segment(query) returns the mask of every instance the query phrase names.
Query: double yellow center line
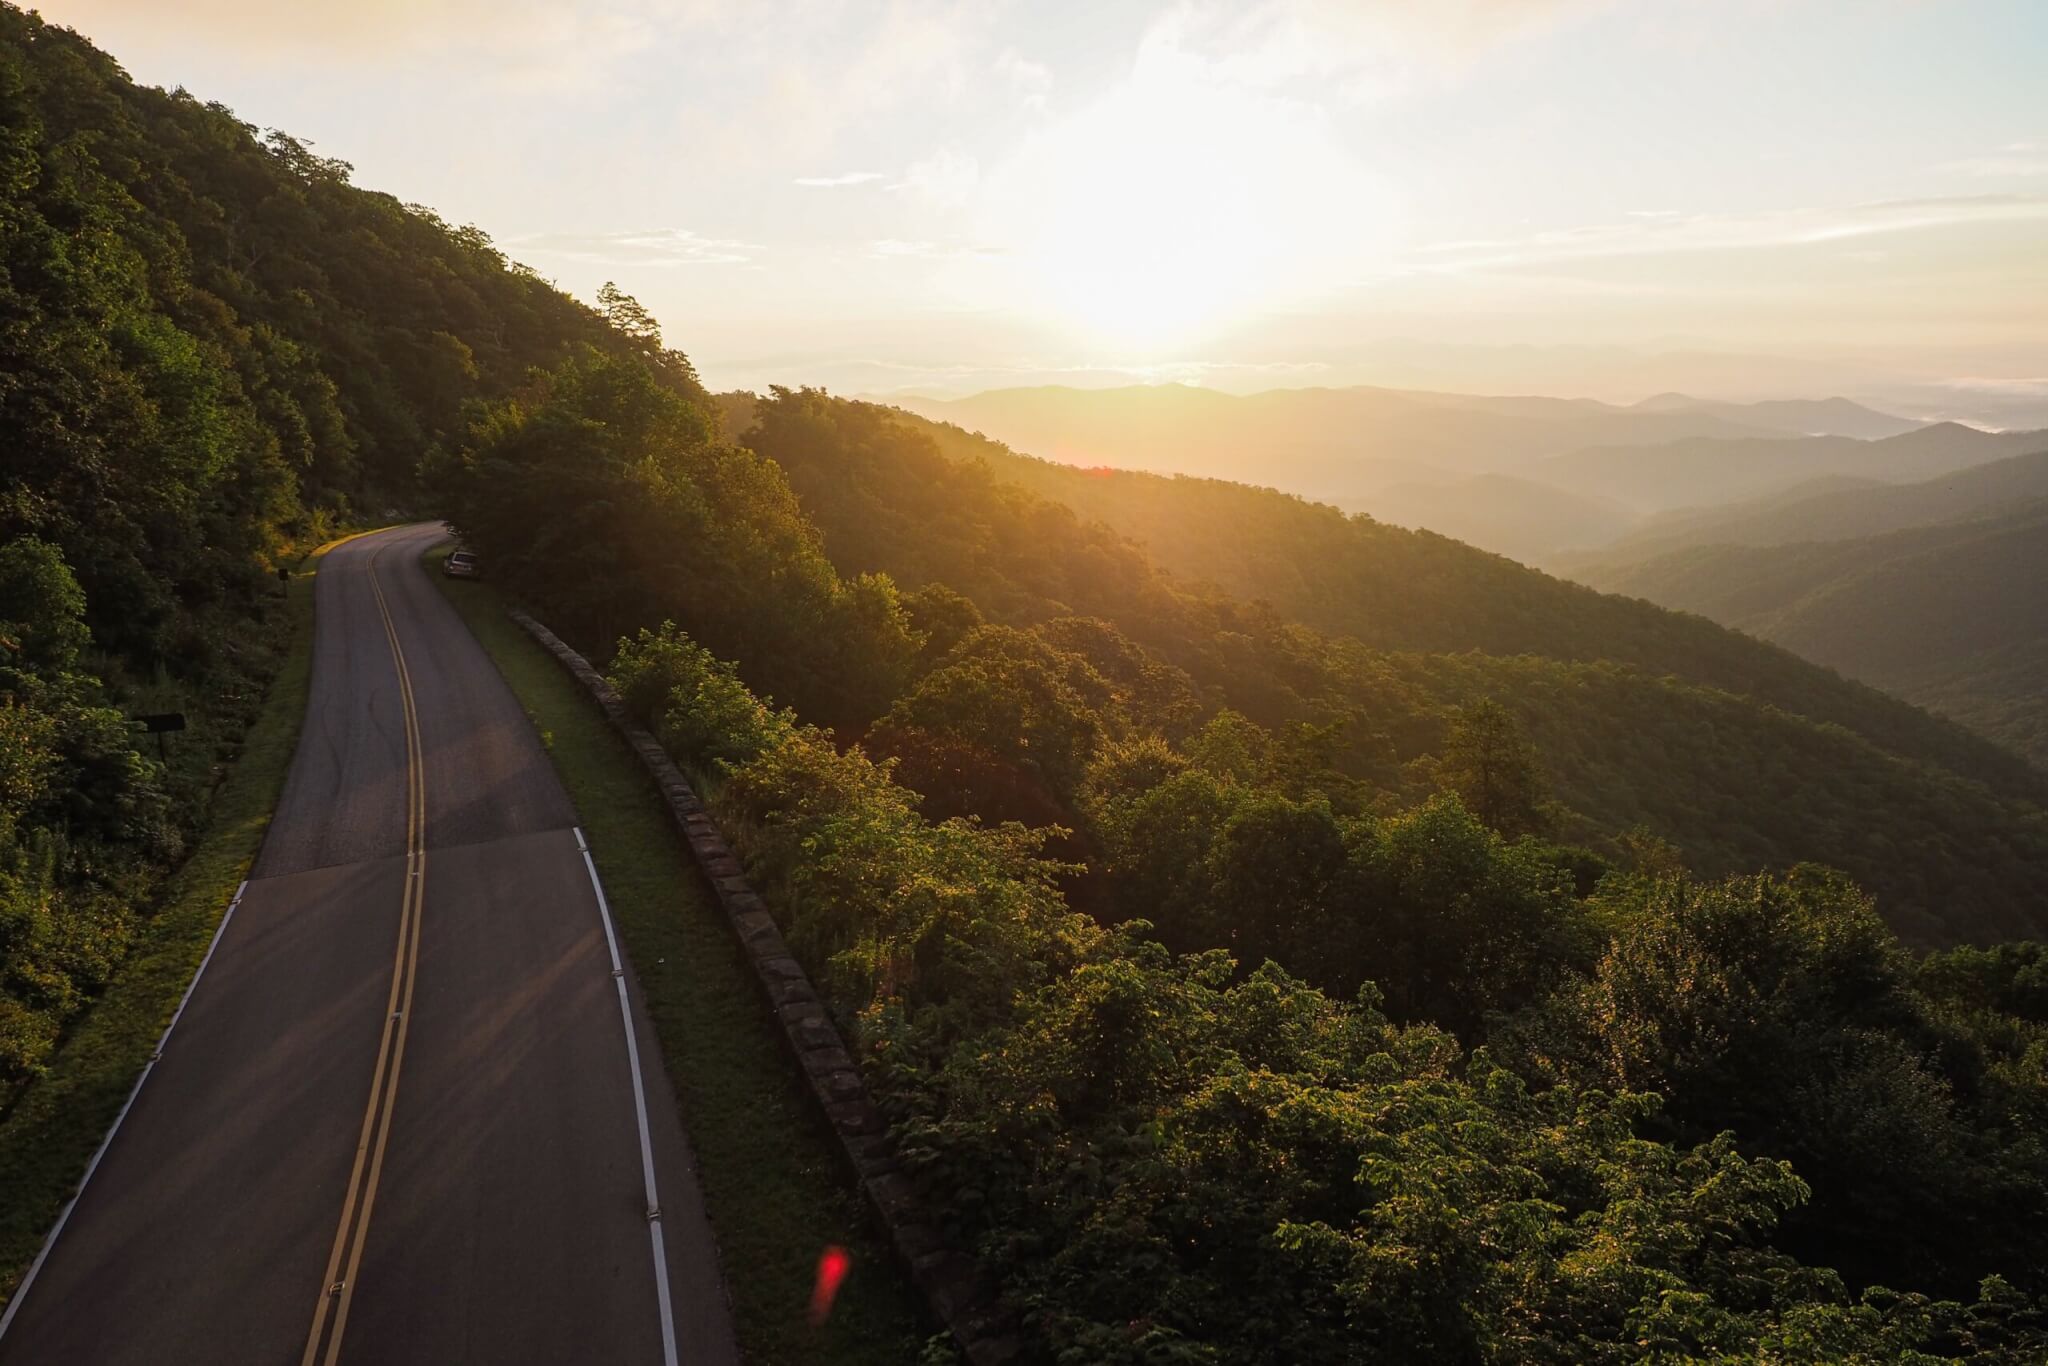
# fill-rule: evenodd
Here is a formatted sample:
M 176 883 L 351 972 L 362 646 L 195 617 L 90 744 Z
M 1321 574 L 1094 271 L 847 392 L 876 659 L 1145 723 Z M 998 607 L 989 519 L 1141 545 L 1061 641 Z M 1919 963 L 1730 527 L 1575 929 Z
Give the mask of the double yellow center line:
M 390 994 L 364 1119 L 337 1230 L 301 1364 L 332 1366 L 337 1361 L 356 1283 L 388 1139 L 410 1019 L 419 948 L 426 859 L 424 845 L 425 807 L 422 749 L 412 683 L 390 610 L 375 571 L 381 548 L 370 556 L 368 577 L 395 664 L 404 719 L 407 779 L 407 872 Z

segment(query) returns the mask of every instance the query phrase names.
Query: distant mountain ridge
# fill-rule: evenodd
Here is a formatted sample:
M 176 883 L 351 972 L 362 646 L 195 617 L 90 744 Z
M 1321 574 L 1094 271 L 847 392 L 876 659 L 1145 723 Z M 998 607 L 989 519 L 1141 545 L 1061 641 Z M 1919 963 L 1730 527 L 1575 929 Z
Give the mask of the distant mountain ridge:
M 2002 513 L 2025 501 L 2048 496 L 2048 433 L 2037 433 L 2040 449 L 1913 483 L 1895 484 L 1830 476 L 1784 492 L 1709 509 L 1690 509 L 1653 518 L 1630 533 L 1594 551 L 1558 558 L 1554 568 L 1583 579 L 1582 571 L 1605 572 L 1697 545 L 1772 546 L 1804 541 L 1846 540 Z
M 1630 406 L 1637 411 L 1710 413 L 1738 423 L 1798 435 L 1838 435 L 1873 441 L 1899 435 L 1929 424 L 1875 410 L 1845 398 L 1774 400 L 1739 403 L 1694 398 L 1681 393 L 1661 393 Z
M 1756 546 L 1712 545 L 1687 547 L 1632 565 L 1593 570 L 1580 576 L 1596 587 L 1702 615 L 1784 646 L 1798 654 L 1952 717 L 2048 766 L 2048 591 L 2048 496 L 1991 515 L 1851 539 Z
M 1607 497 L 1646 513 L 1721 503 L 1766 494 L 1824 475 L 1845 474 L 1886 481 L 1925 480 L 2040 448 L 2045 438 L 2038 432 L 1991 433 L 1956 423 L 1939 423 L 1871 442 L 1843 436 L 1784 438 L 1768 441 L 1692 438 L 1659 444 L 1589 448 L 1539 461 L 1526 474 L 1586 496 Z
M 1062 463 L 1252 482 L 1326 502 L 1400 525 L 1433 530 L 1527 562 L 1548 563 L 1563 552 L 1585 552 L 1633 533 L 1642 519 L 1678 509 L 1770 494 L 1816 478 L 1920 479 L 2016 453 L 2025 440 L 1950 423 L 1922 424 L 1839 397 L 1735 403 L 1665 392 L 1626 406 L 1585 398 L 1475 394 L 1381 387 L 1276 389 L 1241 395 L 1179 384 L 1095 389 L 1053 386 L 992 390 L 958 399 L 896 398 L 894 405 Z
M 1649 444 L 1704 437 L 1773 439 L 1783 434 L 1706 412 L 1640 413 L 1587 400 L 1459 395 L 1371 388 L 1271 390 L 1243 396 L 1187 386 L 1167 385 L 1085 390 L 1054 386 L 990 391 L 954 401 L 901 397 L 894 404 L 925 417 L 963 427 L 1061 462 L 1247 480 L 1330 500 L 1351 500 L 1386 485 L 1422 478 L 1517 471 L 1540 459 L 1592 446 Z

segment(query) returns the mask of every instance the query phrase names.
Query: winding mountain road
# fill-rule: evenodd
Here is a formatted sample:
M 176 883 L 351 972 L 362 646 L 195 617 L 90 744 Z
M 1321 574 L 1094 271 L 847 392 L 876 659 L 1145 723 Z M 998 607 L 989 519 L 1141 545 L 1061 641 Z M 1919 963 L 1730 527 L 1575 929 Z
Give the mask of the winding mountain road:
M 616 947 L 573 809 L 524 713 L 485 653 L 418 563 L 445 531 L 425 524 L 358 538 L 328 553 L 317 576 L 314 671 L 304 732 L 260 857 L 162 1054 L 0 1332 L 0 1362 L 170 1366 L 182 1363 L 729 1363 L 738 1361 L 712 1237 L 658 1046 Z

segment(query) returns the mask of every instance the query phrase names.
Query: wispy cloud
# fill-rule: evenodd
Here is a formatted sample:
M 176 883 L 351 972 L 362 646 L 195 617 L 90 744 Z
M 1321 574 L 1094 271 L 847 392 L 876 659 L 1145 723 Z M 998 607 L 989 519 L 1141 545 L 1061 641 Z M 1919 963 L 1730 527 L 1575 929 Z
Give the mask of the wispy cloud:
M 1932 167 L 1933 171 L 1967 176 L 1980 179 L 2019 179 L 2048 176 L 2048 143 L 2030 139 L 2008 142 L 1986 153 L 1947 162 Z
M 807 176 L 794 178 L 793 183 L 799 186 L 818 188 L 837 188 L 863 185 L 884 179 L 883 173 L 861 171 L 828 176 Z
M 2025 178 L 2048 176 L 2048 155 L 2036 156 L 2005 154 L 1964 159 L 1947 165 L 1944 169 L 1985 179 Z
M 685 229 L 660 229 L 599 233 L 545 233 L 514 239 L 506 244 L 515 255 L 528 254 L 609 266 L 655 268 L 706 265 L 732 265 L 749 263 L 762 249 L 759 245 L 731 239 L 709 238 Z
M 1361 4 L 1353 0 L 1270 0 L 1248 7 L 1216 0 L 1198 0 L 1168 12 L 1149 39 L 1206 59 L 1219 78 L 1267 89 L 1288 89 L 1314 79 L 1351 98 L 1377 98 L 1458 78 L 1490 51 L 1613 7 L 1619 0 L 1437 0 L 1429 4 Z
M 1418 248 L 1406 259 L 1405 268 L 1417 272 L 1453 272 L 1595 258 L 1707 251 L 1751 250 L 1825 243 L 1884 234 L 1979 223 L 2048 219 L 2048 197 L 1998 194 L 1874 202 L 1837 209 L 1808 208 L 1749 215 L 1674 214 L 1636 215 L 1625 221 L 1540 232 L 1523 238 L 1449 241 Z
M 924 240 L 887 238 L 868 243 L 868 254 L 877 258 L 947 260 L 982 259 L 1004 255 L 1005 249 L 997 246 Z
M 1959 377 L 1944 381 L 1945 387 L 1973 392 L 2015 397 L 2048 399 L 2048 377 L 2037 378 Z
M 994 74 L 1006 82 L 1016 94 L 1023 108 L 1035 111 L 1044 109 L 1053 85 L 1053 77 L 1049 68 L 1041 63 L 1024 58 L 1013 50 L 1006 50 L 997 59 L 993 68 Z

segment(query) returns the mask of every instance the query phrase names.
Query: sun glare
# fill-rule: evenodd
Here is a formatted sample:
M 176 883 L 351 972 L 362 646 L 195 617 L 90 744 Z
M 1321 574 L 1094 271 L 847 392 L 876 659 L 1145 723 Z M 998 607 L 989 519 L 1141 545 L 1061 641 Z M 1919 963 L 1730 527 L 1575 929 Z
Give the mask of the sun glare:
M 995 178 L 987 204 L 998 221 L 989 226 L 1015 242 L 1009 285 L 1018 302 L 1107 346 L 1140 353 L 1192 342 L 1312 287 L 1327 292 L 1336 273 L 1385 240 L 1392 210 L 1390 196 L 1336 145 L 1313 108 L 1210 80 L 1200 62 L 1168 51 L 1142 61 L 1129 81 L 1095 105 L 1038 135 Z

